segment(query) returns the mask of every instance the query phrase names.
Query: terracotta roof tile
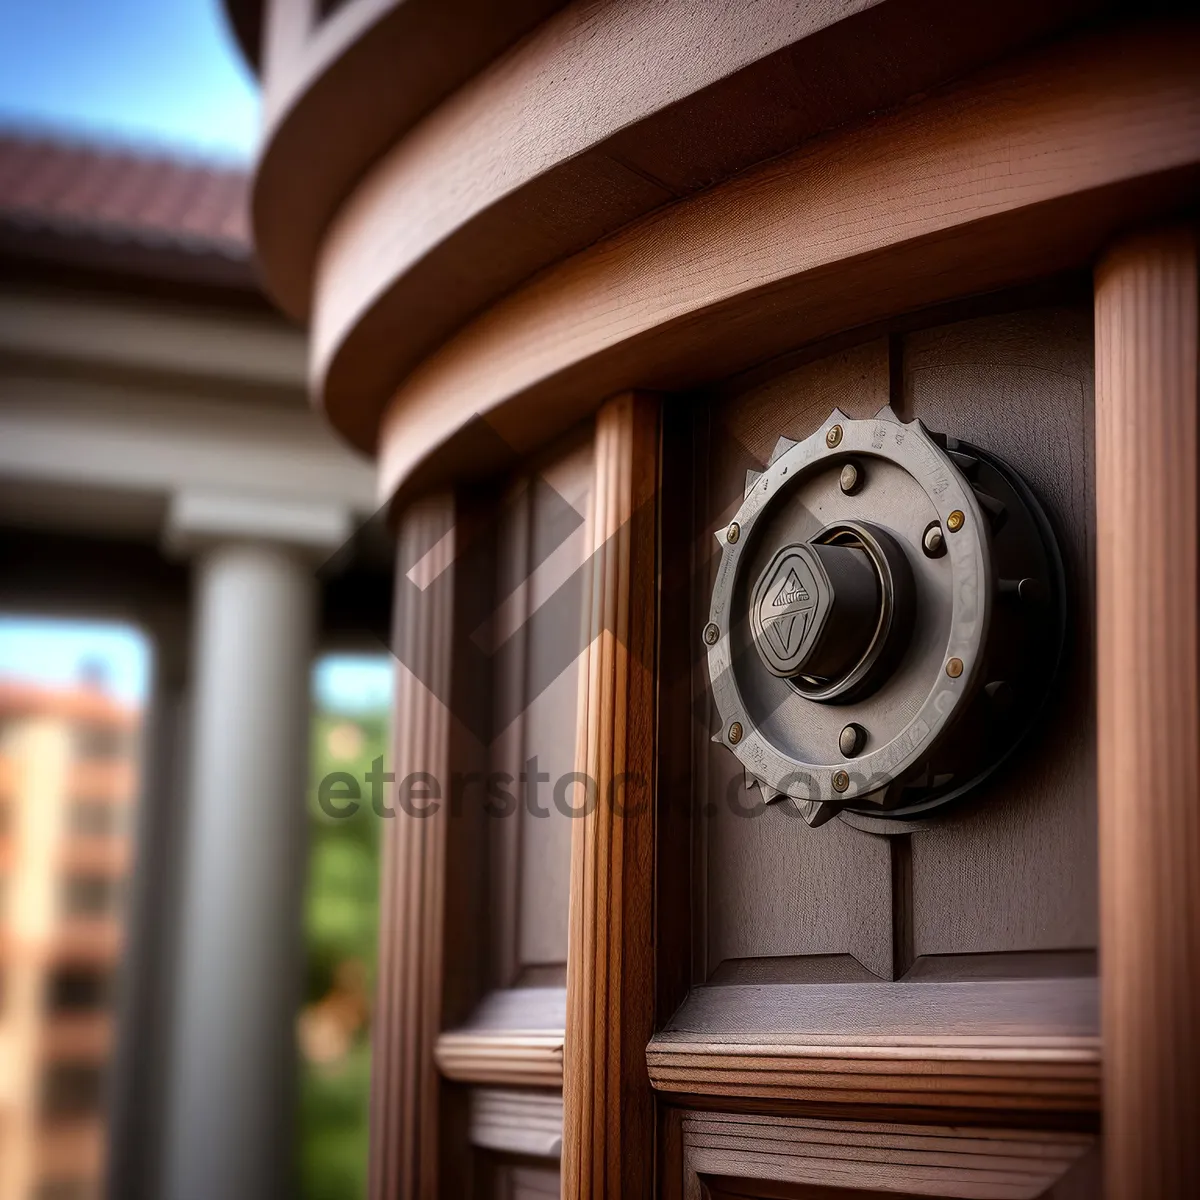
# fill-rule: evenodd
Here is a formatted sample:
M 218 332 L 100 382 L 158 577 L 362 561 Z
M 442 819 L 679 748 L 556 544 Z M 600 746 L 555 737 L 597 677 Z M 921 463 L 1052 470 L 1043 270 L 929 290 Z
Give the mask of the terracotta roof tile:
M 238 170 L 180 162 L 163 157 L 0 132 L 0 222 L 12 226 L 45 230 L 92 239 L 174 249 L 244 261 L 251 255 L 248 213 L 248 175 Z

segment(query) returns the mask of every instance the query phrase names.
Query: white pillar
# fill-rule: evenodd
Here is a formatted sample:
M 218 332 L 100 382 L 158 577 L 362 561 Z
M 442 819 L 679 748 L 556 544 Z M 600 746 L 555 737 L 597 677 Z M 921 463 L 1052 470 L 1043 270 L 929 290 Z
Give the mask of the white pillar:
M 189 818 L 182 855 L 184 870 L 175 1027 L 169 1070 L 165 1177 L 168 1200 L 268 1200 L 288 1194 L 292 1126 L 295 1120 L 294 1027 L 302 970 L 301 929 L 310 666 L 314 648 L 315 538 L 304 552 L 293 535 L 285 542 L 232 537 L 229 506 L 177 505 L 173 531 L 196 544 L 196 513 L 219 517 L 200 542 L 196 563 L 195 684 Z M 214 524 L 226 536 L 214 540 Z

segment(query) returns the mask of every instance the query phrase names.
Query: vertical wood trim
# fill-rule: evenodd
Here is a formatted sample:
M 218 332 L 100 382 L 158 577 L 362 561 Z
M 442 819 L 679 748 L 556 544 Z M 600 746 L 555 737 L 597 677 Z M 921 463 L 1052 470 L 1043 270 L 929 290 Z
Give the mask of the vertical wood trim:
M 433 1057 L 441 1016 L 447 798 L 443 795 L 441 807 L 430 816 L 406 815 L 397 804 L 393 816 L 384 821 L 382 858 L 378 982 L 373 1038 L 369 1196 L 374 1200 L 396 1200 L 437 1196 L 438 1128 L 438 1079 Z M 405 573 L 436 544 L 444 573 L 422 593 L 403 584 L 398 586 L 393 641 L 396 662 L 394 771 L 398 782 L 411 772 L 427 771 L 447 788 L 450 715 L 443 700 L 449 693 L 453 608 L 448 591 L 452 586 L 452 539 L 442 537 L 454 528 L 454 498 L 443 494 L 412 506 L 401 518 L 398 531 L 398 573 Z M 391 787 L 387 804 L 397 795 Z
M 653 1023 L 652 952 L 653 779 L 656 490 L 658 475 L 658 404 L 648 397 L 627 393 L 608 402 L 597 414 L 590 530 L 589 646 L 580 685 L 578 769 L 596 783 L 594 806 L 573 824 L 564 1079 L 563 1196 L 575 1200 L 652 1194 L 653 1106 L 644 1055 Z M 626 772 L 631 782 L 616 798 L 623 812 L 612 803 L 614 782 Z
M 1176 229 L 1134 237 L 1109 253 L 1096 270 L 1096 430 L 1099 807 L 1102 1002 L 1106 1174 L 1108 1200 L 1200 1196 L 1200 1025 L 1195 1011 L 1200 988 L 1200 757 L 1200 665 L 1198 556 L 1197 247 L 1193 230 Z

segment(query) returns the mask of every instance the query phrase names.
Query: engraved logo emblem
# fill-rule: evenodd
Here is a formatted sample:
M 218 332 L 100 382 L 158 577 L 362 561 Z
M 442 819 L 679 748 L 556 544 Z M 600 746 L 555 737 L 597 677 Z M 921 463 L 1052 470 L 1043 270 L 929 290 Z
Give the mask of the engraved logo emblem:
M 751 621 L 758 650 L 768 668 L 777 676 L 789 676 L 798 672 L 814 646 L 824 620 L 830 588 L 819 560 L 807 545 L 790 545 L 778 552 L 760 576 L 754 590 L 751 606 Z

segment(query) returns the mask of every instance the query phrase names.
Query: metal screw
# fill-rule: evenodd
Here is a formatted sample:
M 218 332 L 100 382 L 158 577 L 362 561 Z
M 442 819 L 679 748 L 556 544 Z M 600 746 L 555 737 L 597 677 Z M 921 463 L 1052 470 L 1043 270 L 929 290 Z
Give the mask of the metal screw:
M 741 740 L 743 733 L 743 729 L 741 723 L 736 721 L 730 725 L 727 736 L 730 744 L 735 745 Z
M 949 677 L 954 678 L 960 677 L 963 671 L 963 661 L 959 658 L 953 657 L 946 663 L 946 673 Z
M 839 424 L 833 426 L 827 431 L 826 438 L 826 443 L 829 448 L 834 448 L 840 444 L 843 434 L 842 426 Z
M 844 727 L 839 736 L 839 749 L 843 756 L 849 758 L 857 754 L 865 739 L 865 732 L 859 725 L 852 723 Z
M 717 624 L 709 622 L 704 629 L 703 637 L 705 642 L 709 645 L 715 645 L 719 639 L 719 629 Z
M 727 530 L 727 542 L 731 544 L 738 541 L 740 534 L 740 525 L 735 521 L 730 524 Z
M 965 516 L 962 511 L 956 509 L 949 514 L 946 520 L 946 527 L 952 532 L 956 532 L 960 530 L 965 523 Z
M 834 790 L 840 793 L 844 792 L 848 789 L 850 781 L 848 774 L 843 770 L 838 770 L 832 774 L 832 785 Z
M 941 527 L 936 521 L 926 529 L 923 538 L 923 546 L 925 553 L 928 557 L 938 557 L 944 552 L 945 542 Z
M 860 483 L 860 472 L 856 464 L 848 461 L 842 468 L 839 481 L 841 490 L 844 494 L 850 494 L 857 490 Z

